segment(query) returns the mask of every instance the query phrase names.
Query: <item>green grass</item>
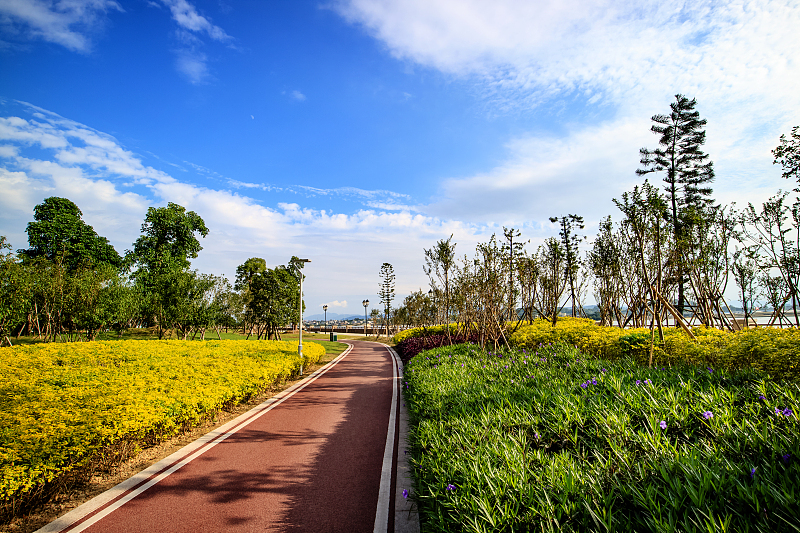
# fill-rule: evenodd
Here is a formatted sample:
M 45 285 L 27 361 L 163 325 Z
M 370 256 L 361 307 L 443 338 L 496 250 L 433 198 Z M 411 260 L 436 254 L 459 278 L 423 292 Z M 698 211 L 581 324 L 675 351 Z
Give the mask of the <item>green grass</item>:
M 566 343 L 540 347 L 536 353 L 509 352 L 483 353 L 474 345 L 462 345 L 423 352 L 407 365 L 404 378 L 405 398 L 411 417 L 411 449 L 415 485 L 412 495 L 421 510 L 423 531 L 627 531 L 800 531 L 800 427 L 797 416 L 800 405 L 800 389 L 797 384 L 772 382 L 753 372 L 728 372 L 694 367 L 646 369 L 628 360 L 609 362 L 585 356 Z

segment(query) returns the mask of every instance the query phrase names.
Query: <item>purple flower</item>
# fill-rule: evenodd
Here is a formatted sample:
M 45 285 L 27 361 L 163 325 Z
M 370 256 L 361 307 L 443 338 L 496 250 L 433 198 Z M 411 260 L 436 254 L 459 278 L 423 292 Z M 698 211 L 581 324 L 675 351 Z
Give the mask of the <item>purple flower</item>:
M 581 383 L 580 385 L 584 390 L 587 386 L 587 385 L 584 381 L 584 383 Z
M 709 372 L 709 373 L 713 373 L 713 369 L 711 368 L 707 368 Z
M 788 454 L 788 453 L 782 456 L 783 463 L 788 464 L 790 460 L 791 456 L 791 454 Z
M 597 381 L 596 379 L 592 379 L 592 383 L 593 385 L 597 385 Z
M 649 384 L 652 385 L 652 381 L 650 379 L 646 379 L 645 382 L 645 384 Z
M 753 467 L 750 472 L 750 476 L 753 480 L 755 473 L 757 467 Z
M 409 494 L 409 493 L 407 489 L 403 489 L 403 492 L 402 492 L 404 499 L 407 499 Z
M 452 484 L 448 484 L 445 490 L 452 491 L 456 489 L 456 486 Z
M 785 408 L 782 414 L 787 417 L 791 417 L 793 413 L 791 409 L 787 408 Z
M 775 407 L 775 413 L 776 415 L 780 415 L 784 413 L 779 409 L 780 408 Z
M 636 385 L 640 385 L 641 384 L 641 380 L 636 380 Z
M 760 400 L 766 400 L 765 396 L 763 395 L 761 395 L 757 398 Z
M 705 411 L 703 414 L 704 418 L 707 420 L 713 418 L 713 413 L 710 411 Z
M 601 371 L 602 373 L 606 373 L 606 369 L 604 367 Z
M 667 424 L 666 422 L 662 420 L 660 423 L 660 426 L 662 430 L 666 430 L 667 428 Z
M 535 433 L 535 436 L 536 440 L 539 440 L 540 437 L 538 433 L 539 432 Z M 788 455 L 783 457 L 786 457 L 784 458 L 788 457 Z M 785 460 L 786 462 L 786 459 Z

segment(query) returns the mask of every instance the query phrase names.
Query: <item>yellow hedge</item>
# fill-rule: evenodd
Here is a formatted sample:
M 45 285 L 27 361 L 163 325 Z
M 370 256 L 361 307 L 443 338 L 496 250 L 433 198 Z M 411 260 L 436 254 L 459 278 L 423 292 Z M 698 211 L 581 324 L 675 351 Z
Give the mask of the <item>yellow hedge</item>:
M 0 502 L 6 502 L 83 464 L 104 447 L 121 441 L 156 442 L 175 434 L 184 426 L 194 424 L 227 403 L 239 401 L 297 372 L 300 362 L 296 344 L 282 341 L 132 341 L 43 344 L 0 349 Z M 303 345 L 307 364 L 317 362 L 326 351 L 321 345 L 310 342 Z
M 431 335 L 446 335 L 449 328 L 451 334 L 455 334 L 458 330 L 458 324 L 449 324 L 447 325 L 439 325 L 414 328 L 408 329 L 400 332 L 393 337 L 393 342 L 396 344 L 406 339 L 416 337 Z
M 755 328 L 733 333 L 705 327 L 694 327 L 693 331 L 696 339 L 692 341 L 681 329 L 669 328 L 664 329 L 664 340 L 661 344 L 656 331 L 653 353 L 655 365 L 668 365 L 684 363 L 730 368 L 752 367 L 764 371 L 777 378 L 795 380 L 800 379 L 800 329 Z M 547 320 L 537 320 L 532 324 L 521 328 L 509 339 L 513 345 L 523 348 L 532 348 L 558 340 L 573 344 L 583 352 L 605 358 L 614 359 L 629 356 L 642 363 L 648 362 L 651 334 L 647 328 L 625 329 L 598 326 L 592 319 L 560 318 L 554 328 Z

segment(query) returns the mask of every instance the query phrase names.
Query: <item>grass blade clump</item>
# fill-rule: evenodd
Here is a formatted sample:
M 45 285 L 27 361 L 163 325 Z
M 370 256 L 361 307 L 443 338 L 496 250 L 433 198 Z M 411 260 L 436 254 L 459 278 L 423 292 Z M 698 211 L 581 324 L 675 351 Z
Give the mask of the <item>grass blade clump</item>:
M 422 352 L 407 365 L 404 377 L 406 399 L 412 423 L 410 448 L 416 485 L 414 495 L 423 517 L 423 531 L 682 531 L 800 531 L 800 428 L 797 417 L 800 392 L 797 383 L 776 383 L 753 370 L 734 372 L 708 367 L 643 368 L 630 359 L 610 361 L 587 356 L 565 343 L 557 342 L 520 351 L 481 351 L 477 345 L 463 344 Z

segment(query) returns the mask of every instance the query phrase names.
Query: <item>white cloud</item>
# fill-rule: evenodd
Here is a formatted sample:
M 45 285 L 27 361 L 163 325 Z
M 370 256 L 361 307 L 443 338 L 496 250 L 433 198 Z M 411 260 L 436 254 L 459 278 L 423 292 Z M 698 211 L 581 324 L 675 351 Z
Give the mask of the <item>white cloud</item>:
M 304 101 L 306 100 L 306 96 L 298 90 L 294 90 L 291 94 L 292 98 L 298 101 Z
M 478 0 L 410 0 L 402 3 L 385 0 L 351 0 L 339 2 L 338 9 L 348 20 L 362 25 L 372 34 L 385 43 L 394 55 L 459 76 L 478 76 L 502 99 L 516 98 L 524 100 L 570 91 L 585 92 L 588 100 L 596 92 L 619 101 L 648 92 L 672 80 L 654 96 L 658 100 L 682 87 L 686 92 L 697 87 L 714 85 L 721 94 L 746 75 L 758 72 L 770 76 L 785 74 L 793 59 L 792 45 L 800 17 L 796 3 L 778 0 L 756 0 L 741 2 L 682 2 L 587 0 L 556 0 L 533 2 L 522 0 L 499 0 L 489 3 Z
M 203 33 L 215 40 L 223 42 L 231 41 L 232 39 L 223 29 L 215 25 L 207 18 L 199 14 L 194 6 L 186 0 L 162 0 L 165 5 L 169 8 L 174 21 L 182 28 L 186 30 L 199 33 Z
M 1 0 L 0 5 L 0 28 L 6 36 L 40 39 L 63 46 L 77 52 L 88 52 L 91 48 L 91 42 L 88 35 L 96 31 L 103 23 L 103 15 L 110 10 L 122 11 L 121 7 L 115 0 Z
M 207 63 L 207 56 L 203 53 L 193 49 L 180 49 L 175 52 L 176 56 L 175 65 L 178 72 L 184 75 L 190 83 L 197 85 L 206 82 L 210 75 Z
M 320 304 L 320 308 L 323 305 L 327 305 L 330 307 L 335 307 L 346 308 L 347 306 L 347 302 L 348 301 L 345 300 L 341 301 L 335 301 L 329 302 L 326 304 Z
M 785 184 L 776 181 L 769 151 L 781 134 L 789 131 L 800 115 L 800 50 L 796 45 L 800 14 L 796 1 L 768 0 L 678 2 L 589 0 L 499 0 L 489 3 L 478 0 L 407 0 L 343 0 L 335 7 L 343 16 L 383 42 L 394 56 L 472 82 L 484 99 L 489 113 L 530 113 L 550 119 L 562 116 L 560 132 L 524 135 L 509 139 L 507 159 L 487 172 L 451 177 L 443 182 L 439 201 L 420 209 L 429 216 L 455 217 L 476 223 L 542 221 L 549 215 L 573 212 L 592 218 L 615 213 L 611 198 L 637 181 L 638 148 L 655 146 L 657 138 L 649 132 L 649 116 L 667 112 L 676 92 L 697 98 L 701 116 L 708 119 L 706 150 L 717 165 L 716 197 L 723 202 L 761 197 Z
M 173 51 L 176 57 L 175 64 L 177 71 L 183 75 L 191 83 L 196 85 L 208 82 L 212 77 L 208 64 L 208 57 L 203 50 L 205 44 L 201 37 L 207 37 L 215 41 L 233 46 L 234 39 L 221 28 L 213 24 L 210 19 L 200 14 L 194 6 L 186 0 L 161 0 L 163 4 L 169 8 L 173 20 L 178 26 L 175 36 L 179 46 Z
M 430 247 L 442 236 L 454 233 L 462 253 L 492 230 L 406 211 L 394 212 L 372 209 L 363 209 L 351 214 L 308 208 L 293 202 L 267 206 L 236 192 L 205 187 L 182 181 L 146 165 L 111 136 L 28 104 L 22 104 L 21 116 L 0 118 L 0 140 L 5 148 L 0 163 L 0 190 L 6 191 L 0 198 L 0 234 L 6 235 L 16 248 L 25 248 L 25 226 L 31 219 L 34 206 L 50 195 L 65 197 L 75 202 L 84 213 L 84 218 L 99 234 L 107 237 L 120 252 L 131 247 L 149 206 L 162 206 L 171 201 L 198 212 L 211 231 L 201 242 L 204 249 L 192 266 L 204 272 L 234 276 L 236 267 L 250 257 L 264 257 L 270 265 L 285 264 L 292 255 L 308 257 L 314 261 L 307 266 L 306 303 L 315 307 L 320 302 L 339 302 L 343 307 L 350 299 L 376 298 L 382 262 L 392 262 L 397 273 L 397 291 L 400 296 L 427 284 L 421 269 L 423 247 Z M 372 192 L 355 189 L 369 197 Z M 135 190 L 126 186 L 135 181 Z
M 382 209 L 397 210 L 416 210 L 416 207 L 400 204 L 397 200 L 412 200 L 409 195 L 386 190 L 367 190 L 354 187 L 321 188 L 299 185 L 298 188 L 309 194 L 316 196 L 333 196 L 350 198 L 354 198 L 365 202 L 368 206 Z

